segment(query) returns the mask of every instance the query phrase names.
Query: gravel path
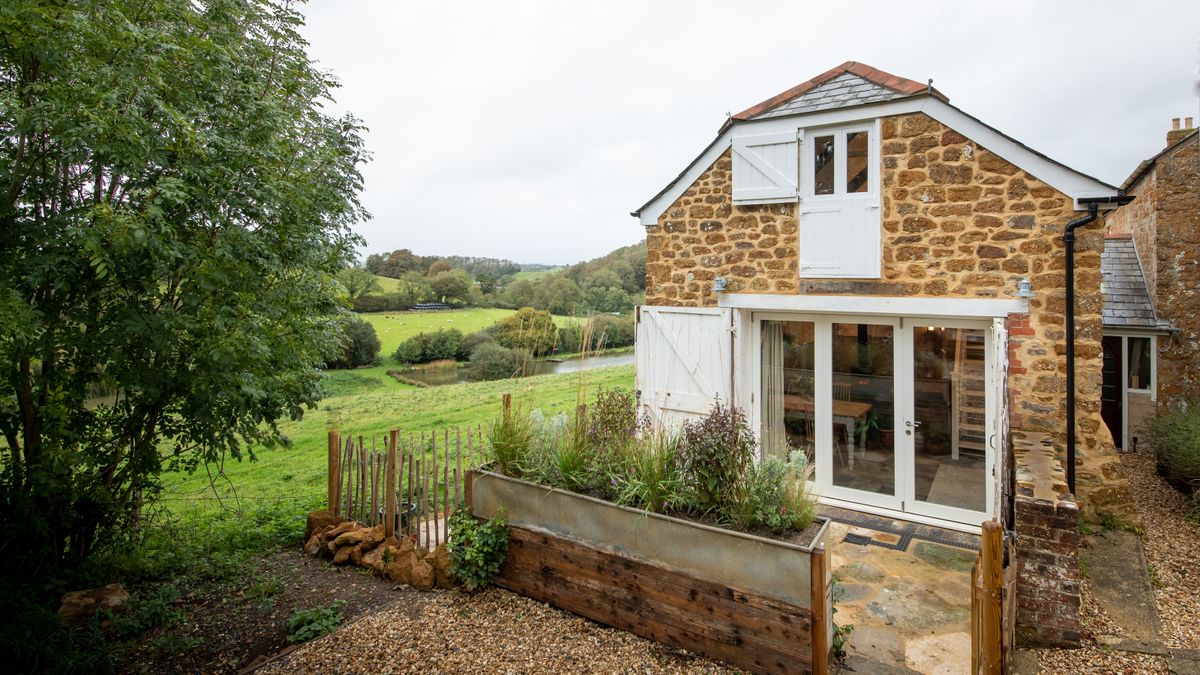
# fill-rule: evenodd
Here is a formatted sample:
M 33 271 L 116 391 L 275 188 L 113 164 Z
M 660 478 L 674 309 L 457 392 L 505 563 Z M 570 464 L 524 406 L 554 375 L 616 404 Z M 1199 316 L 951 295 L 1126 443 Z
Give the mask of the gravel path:
M 455 672 L 536 673 L 582 672 L 591 673 L 737 673 L 716 663 L 600 625 L 494 587 L 473 597 L 447 590 L 428 593 L 419 617 L 412 619 L 402 603 L 382 609 L 261 668 L 257 673 L 321 672 L 326 673 L 444 673 Z
M 1145 528 L 1143 543 L 1147 562 L 1153 571 L 1156 601 L 1163 626 L 1165 646 L 1169 649 L 1200 649 L 1200 523 L 1196 519 L 1189 499 L 1169 486 L 1157 475 L 1153 455 L 1149 450 L 1120 456 Z M 1121 631 L 1092 599 L 1089 581 L 1085 580 L 1082 587 L 1081 618 L 1084 648 L 1076 650 L 1038 650 L 1039 673 L 1064 675 L 1087 672 L 1139 674 L 1165 674 L 1170 672 L 1165 657 L 1117 651 L 1098 645 L 1093 638 L 1098 635 L 1120 635 Z
M 1200 522 L 1196 519 L 1191 500 L 1167 484 L 1157 475 L 1152 451 L 1122 454 L 1122 462 L 1146 531 L 1143 541 L 1147 561 L 1153 572 L 1150 580 L 1155 586 L 1156 600 L 1164 628 L 1164 640 L 1168 648 L 1200 649 Z

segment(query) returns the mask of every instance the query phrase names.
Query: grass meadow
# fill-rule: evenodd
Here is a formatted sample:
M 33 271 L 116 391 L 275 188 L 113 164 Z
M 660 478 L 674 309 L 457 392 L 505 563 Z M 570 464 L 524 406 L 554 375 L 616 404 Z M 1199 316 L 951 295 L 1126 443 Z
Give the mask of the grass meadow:
M 501 395 L 511 392 L 515 406 L 552 412 L 573 410 L 582 390 L 590 399 L 599 387 L 631 389 L 635 370 L 630 365 L 579 372 L 486 382 L 418 388 L 398 383 L 383 372 L 383 367 L 329 372 L 326 376 L 327 397 L 300 420 L 284 423 L 281 428 L 290 441 L 289 447 L 255 448 L 256 460 L 226 461 L 222 469 L 213 468 L 213 478 L 202 468 L 192 474 L 164 473 L 162 503 L 171 515 L 188 521 L 229 509 L 255 509 L 273 504 L 294 503 L 299 509 L 322 499 L 326 488 L 327 430 L 336 428 L 345 434 L 368 437 L 396 428 L 407 434 L 461 427 L 488 427 L 500 411 Z

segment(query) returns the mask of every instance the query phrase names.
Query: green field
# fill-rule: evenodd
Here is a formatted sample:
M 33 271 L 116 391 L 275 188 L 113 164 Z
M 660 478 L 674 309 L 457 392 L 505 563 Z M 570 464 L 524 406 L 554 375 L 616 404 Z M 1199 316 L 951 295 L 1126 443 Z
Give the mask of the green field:
M 214 482 L 226 508 L 236 505 L 235 493 L 243 509 L 279 500 L 309 505 L 323 496 L 326 488 L 326 439 L 329 428 L 368 437 L 397 427 L 406 433 L 490 424 L 499 411 L 502 393 L 512 393 L 515 406 L 533 406 L 548 411 L 574 409 L 581 386 L 593 396 L 597 387 L 629 389 L 633 384 L 633 366 L 623 366 L 583 372 L 425 388 L 407 387 L 372 369 L 329 372 L 326 382 L 327 398 L 301 420 L 281 425 L 292 446 L 257 450 L 258 461 L 226 462 L 223 476 Z M 216 498 L 207 473 L 202 468 L 194 474 L 168 473 L 163 476 L 165 488 L 161 499 L 173 515 L 187 519 L 209 515 L 224 507 Z
M 471 308 L 458 310 L 422 312 L 393 312 L 365 313 L 360 315 L 372 324 L 381 342 L 380 357 L 381 365 L 394 366 L 391 356 L 400 342 L 423 332 L 428 333 L 441 329 L 456 328 L 466 335 L 488 327 L 511 314 L 515 310 L 494 308 Z M 554 322 L 561 327 L 574 320 L 572 317 L 554 316 Z
M 513 280 L 521 280 L 536 281 L 549 274 L 560 270 L 562 268 L 556 268 L 548 270 L 537 270 L 521 271 L 512 275 Z
M 399 289 L 399 279 L 375 275 L 375 279 L 381 289 L 380 292 L 385 294 L 388 293 L 396 293 Z
M 497 321 L 513 313 L 514 310 L 490 308 L 473 308 L 468 309 L 445 311 L 365 313 L 360 315 L 371 323 L 375 329 L 381 343 L 380 355 L 385 360 L 390 360 L 391 355 L 402 341 L 423 332 L 428 333 L 441 329 L 456 328 L 465 335 L 490 326 Z

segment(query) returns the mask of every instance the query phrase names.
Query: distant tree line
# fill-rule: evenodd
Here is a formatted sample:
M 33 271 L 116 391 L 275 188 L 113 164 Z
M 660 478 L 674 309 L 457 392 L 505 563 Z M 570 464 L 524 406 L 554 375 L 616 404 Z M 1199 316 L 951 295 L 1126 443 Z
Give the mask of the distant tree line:
M 420 256 L 407 249 L 368 256 L 365 269 L 346 271 L 343 281 L 357 312 L 406 310 L 418 303 L 442 302 L 452 306 L 480 306 L 514 308 L 530 307 L 561 315 L 628 312 L 644 298 L 646 251 L 644 242 L 618 249 L 604 256 L 549 272 L 543 265 L 522 265 L 509 260 L 456 256 Z M 397 280 L 396 288 L 387 290 L 373 282 L 376 275 Z M 543 275 L 533 278 L 520 276 L 521 271 L 546 271 Z M 364 275 L 373 276 L 369 282 Z

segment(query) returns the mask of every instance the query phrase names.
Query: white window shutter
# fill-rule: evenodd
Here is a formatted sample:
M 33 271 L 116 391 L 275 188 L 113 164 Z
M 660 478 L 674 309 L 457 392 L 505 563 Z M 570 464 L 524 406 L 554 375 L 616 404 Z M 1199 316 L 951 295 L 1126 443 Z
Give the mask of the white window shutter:
M 732 141 L 733 173 L 733 203 L 760 203 L 794 201 L 797 197 L 798 177 L 798 152 L 797 133 L 793 131 L 751 136 L 735 137 Z

